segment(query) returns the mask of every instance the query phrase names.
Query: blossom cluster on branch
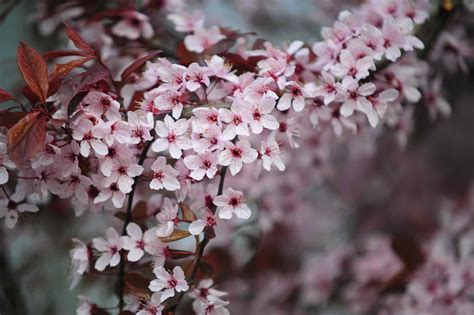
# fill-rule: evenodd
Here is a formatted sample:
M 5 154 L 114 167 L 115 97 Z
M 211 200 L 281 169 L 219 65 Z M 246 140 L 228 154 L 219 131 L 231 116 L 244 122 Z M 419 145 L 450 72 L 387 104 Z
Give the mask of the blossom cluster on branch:
M 310 44 L 297 40 L 281 48 L 245 33 L 216 26 L 206 26 L 203 13 L 186 11 L 184 6 L 171 1 L 162 7 L 155 7 L 154 1 L 144 1 L 141 7 L 106 8 L 92 15 L 90 7 L 75 5 L 57 8 L 56 14 L 38 21 L 42 33 L 49 33 L 60 26 L 59 19 L 71 19 L 63 28 L 72 44 L 68 49 L 50 51 L 42 55 L 22 42 L 18 48 L 17 63 L 27 86 L 22 91 L 29 105 L 0 89 L 0 99 L 15 104 L 0 115 L 5 134 L 0 138 L 0 182 L 4 192 L 0 205 L 0 217 L 9 228 L 15 227 L 26 212 L 37 212 L 40 208 L 34 200 L 68 199 L 77 216 L 87 211 L 110 213 L 122 222 L 107 229 L 104 234 L 88 241 L 75 240 L 71 254 L 74 276 L 73 287 L 85 276 L 117 271 L 118 311 L 143 315 L 170 314 L 179 310 L 185 297 L 193 300 L 192 307 L 196 314 L 228 314 L 229 295 L 216 288 L 202 259 L 208 243 L 226 233 L 218 229 L 228 220 L 245 220 L 266 215 L 253 212 L 253 202 L 276 208 L 261 224 L 267 230 L 285 218 L 283 196 L 271 197 L 264 184 L 300 163 L 298 173 L 289 171 L 286 185 L 302 188 L 303 180 L 295 177 L 304 167 L 325 156 L 325 144 L 350 134 L 362 133 L 382 125 L 395 130 L 401 143 L 407 142 L 414 107 L 422 98 L 422 91 L 429 88 L 429 111 L 433 117 L 450 114 L 450 106 L 442 96 L 440 78 L 433 79 L 423 60 L 417 58 L 415 51 L 426 47 L 414 31 L 424 24 L 438 7 L 432 8 L 427 1 L 367 1 L 357 10 L 341 12 L 333 26 L 322 28 L 322 41 Z M 78 314 L 94 314 L 107 311 L 82 296 Z M 298 155 L 316 136 L 322 144 L 306 160 Z M 335 254 L 333 258 L 342 262 L 343 254 Z M 337 268 L 332 260 L 327 268 Z M 194 253 L 189 245 L 195 239 Z M 329 271 L 321 277 L 333 277 Z

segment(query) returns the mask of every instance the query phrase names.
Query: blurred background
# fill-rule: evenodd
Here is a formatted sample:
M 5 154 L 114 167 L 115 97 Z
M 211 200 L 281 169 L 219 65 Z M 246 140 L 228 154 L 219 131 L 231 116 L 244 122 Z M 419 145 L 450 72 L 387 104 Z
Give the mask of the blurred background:
M 315 152 L 306 172 L 299 173 L 309 178 L 290 178 L 288 174 L 278 174 L 282 185 L 301 180 L 309 183 L 303 197 L 288 196 L 283 202 L 287 202 L 286 209 L 299 214 L 290 231 L 279 229 L 278 214 L 267 214 L 263 203 L 255 204 L 263 214 L 256 221 L 238 229 L 233 244 L 242 254 L 238 265 L 231 264 L 223 244 L 216 243 L 209 249 L 219 263 L 218 273 L 222 288 L 230 291 L 232 314 L 262 314 L 267 303 L 276 308 L 264 311 L 269 314 L 351 314 L 358 307 L 310 292 L 311 283 L 305 292 L 295 292 L 287 288 L 312 275 L 310 266 L 313 257 L 316 266 L 323 266 L 320 257 L 333 257 L 335 248 L 343 250 L 356 240 L 370 238 L 385 240 L 401 234 L 423 243 L 431 238 L 442 226 L 444 211 L 453 207 L 469 213 L 474 210 L 470 200 L 474 198 L 474 83 L 472 58 L 466 58 L 467 71 L 451 70 L 444 65 L 442 90 L 445 98 L 453 106 L 450 118 L 432 120 L 420 119 L 405 147 L 396 145 L 396 133 L 389 130 L 374 137 L 371 131 L 364 132 L 350 139 L 335 141 L 333 137 L 319 135 L 315 141 L 332 142 L 327 152 L 319 152 L 319 145 L 313 146 Z M 87 213 L 77 219 L 67 205 L 56 202 L 11 230 L 1 227 L 0 260 L 2 294 L 13 294 L 26 305 L 26 314 L 74 314 L 78 292 L 91 296 L 102 305 L 116 305 L 112 292 L 113 280 L 87 278 L 74 290 L 69 289 L 71 281 L 69 277 L 71 238 L 90 239 L 98 235 L 109 225 L 117 223 L 113 216 Z M 296 39 L 312 42 L 320 39 L 320 27 L 332 24 L 339 11 L 358 5 L 361 1 L 300 0 L 296 1 L 274 0 L 248 0 L 232 1 L 205 0 L 192 3 L 205 11 L 208 25 L 223 25 L 245 31 L 255 31 L 261 37 L 282 45 Z M 60 36 L 45 36 L 40 33 L 35 22 L 40 13 L 41 1 L 1 1 L 2 11 L 12 6 L 8 15 L 1 17 L 0 32 L 0 87 L 18 93 L 20 79 L 15 61 L 15 53 L 20 40 L 42 52 L 57 47 L 63 42 Z M 466 46 L 474 43 L 474 17 L 468 14 L 456 23 L 462 25 Z M 266 296 L 262 294 L 246 303 L 248 283 L 259 288 L 271 288 Z M 292 198 L 304 198 L 308 201 L 304 209 L 294 209 Z M 307 299 L 302 308 L 293 308 L 294 304 L 284 302 Z M 278 237 L 282 233 L 292 240 L 302 240 L 297 246 Z M 241 278 L 226 279 L 226 271 L 234 270 Z M 290 257 L 310 257 L 303 259 L 295 259 Z M 285 296 L 290 292 L 299 296 Z M 265 278 L 259 273 L 265 269 Z M 325 302 L 311 303 L 320 299 Z

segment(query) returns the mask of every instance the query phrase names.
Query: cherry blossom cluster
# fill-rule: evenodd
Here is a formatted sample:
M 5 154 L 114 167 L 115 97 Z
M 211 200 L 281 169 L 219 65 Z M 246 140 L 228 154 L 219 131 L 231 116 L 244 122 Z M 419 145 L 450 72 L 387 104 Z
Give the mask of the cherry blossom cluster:
M 13 190 L 0 201 L 0 217 L 12 229 L 22 213 L 39 211 L 32 199 L 45 201 L 51 198 L 69 199 L 77 217 L 87 211 L 108 211 L 121 220 L 122 230 L 109 226 L 104 234 L 86 242 L 76 239 L 70 253 L 74 275 L 73 286 L 77 285 L 81 277 L 90 274 L 106 274 L 108 270 L 118 270 L 120 290 L 120 312 L 125 308 L 139 315 L 156 315 L 176 310 L 184 296 L 193 300 L 192 308 L 196 314 L 228 314 L 226 292 L 216 289 L 211 278 L 198 279 L 204 248 L 210 240 L 245 220 L 257 217 L 266 231 L 287 218 L 285 212 L 298 199 L 306 166 L 327 159 L 330 144 L 347 133 L 362 133 L 384 124 L 395 129 L 404 142 L 409 131 L 413 105 L 419 102 L 425 88 L 431 116 L 448 115 L 451 109 L 441 93 L 441 78 L 429 80 L 429 71 L 413 51 L 425 48 L 413 30 L 428 19 L 430 7 L 427 1 L 383 1 L 367 1 L 358 10 L 342 11 L 333 26 L 322 28 L 322 41 L 310 45 L 297 40 L 279 49 L 269 42 L 252 41 L 251 36 L 215 26 L 207 27 L 202 12 L 186 12 L 180 4 L 172 2 L 163 9 L 180 42 L 176 53 L 169 55 L 164 46 L 150 47 L 162 30 L 146 12 L 129 9 L 111 11 L 98 16 L 91 23 L 77 22 L 84 40 L 94 46 L 99 62 L 91 61 L 84 64 L 89 72 L 72 74 L 48 100 L 53 109 L 42 149 L 26 163 L 17 166 L 9 157 L 6 137 L 0 138 L 0 185 Z M 361 262 L 358 285 L 387 280 L 387 271 L 400 267 L 384 240 L 369 244 L 366 260 L 375 260 L 373 268 Z M 327 286 L 339 277 L 346 252 L 342 251 L 315 263 L 328 266 L 306 280 L 318 282 L 308 291 L 324 300 L 329 299 Z M 126 274 L 134 274 L 135 266 L 147 266 L 153 274 L 152 278 L 143 276 L 148 284 L 147 293 L 135 292 L 123 282 Z M 152 48 L 161 50 L 161 57 L 149 57 L 142 70 L 138 66 L 125 81 L 124 75 L 136 58 L 143 58 Z M 277 181 L 278 175 L 273 170 L 284 171 L 290 170 L 274 192 L 265 192 L 265 181 Z M 82 298 L 77 314 L 89 314 L 99 307 L 87 298 Z M 60 24 L 58 15 L 40 23 L 44 33 L 48 33 Z M 86 8 L 70 7 L 63 11 L 61 18 L 81 17 Z M 315 142 L 323 144 L 306 157 L 288 148 L 312 148 Z M 183 240 L 191 242 L 194 235 L 196 242 L 194 252 L 187 246 L 179 250 L 174 242 Z M 121 43 L 126 40 L 137 44 L 136 53 L 129 53 Z M 75 106 L 71 106 L 78 92 L 85 93 Z M 253 203 L 261 205 L 262 213 L 250 210 Z M 124 287 L 130 300 L 123 301 Z M 263 184 L 255 185 L 248 184 L 257 180 Z M 302 166 L 292 173 L 295 164 Z

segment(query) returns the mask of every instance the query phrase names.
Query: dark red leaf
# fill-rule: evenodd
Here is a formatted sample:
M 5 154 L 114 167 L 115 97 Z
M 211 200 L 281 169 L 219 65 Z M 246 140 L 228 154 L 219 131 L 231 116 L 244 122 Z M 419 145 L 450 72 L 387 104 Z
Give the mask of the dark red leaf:
M 15 97 L 6 91 L 0 88 L 0 103 L 2 103 L 10 100 L 14 100 L 15 98 Z
M 186 258 L 194 255 L 194 253 L 189 251 L 184 251 L 171 249 L 170 251 L 172 260 L 173 259 L 177 259 Z
M 22 118 L 26 115 L 24 112 L 9 112 L 4 111 L 0 112 L 0 126 L 5 127 L 10 127 L 14 125 Z
M 413 238 L 405 236 L 400 235 L 392 236 L 391 245 L 393 250 L 405 265 L 406 269 L 412 271 L 416 269 L 420 265 L 424 263 L 425 258 L 422 250 L 420 246 Z
M 96 305 L 94 304 L 91 309 L 90 312 L 91 315 L 110 315 L 110 313 L 102 309 Z
M 134 207 L 132 211 L 132 218 L 134 222 L 138 222 L 140 223 L 144 221 L 148 216 L 147 210 L 149 210 L 145 201 L 139 201 Z
M 180 205 L 182 212 L 182 219 L 186 221 L 194 221 L 196 220 L 196 216 L 194 213 L 186 203 L 181 203 Z
M 48 72 L 47 66 L 43 58 L 37 51 L 32 48 L 21 42 L 18 48 L 17 53 L 17 63 L 21 73 L 24 79 L 28 86 L 35 95 L 44 103 L 46 100 L 49 87 Z
M 89 57 L 93 57 L 91 56 L 90 56 L 86 53 L 82 51 L 76 50 L 53 50 L 55 51 L 50 51 L 44 54 L 43 57 L 45 60 L 63 57 L 78 56 Z
M 128 107 L 129 112 L 130 111 L 134 111 L 140 108 L 140 102 L 143 100 L 144 96 L 144 91 L 135 91 L 135 92 L 132 98 Z
M 226 52 L 236 44 L 237 40 L 237 38 L 226 38 L 221 40 L 207 49 L 205 50 L 204 54 L 207 55 L 218 55 Z
M 55 64 L 53 67 L 52 72 L 50 76 L 50 87 L 48 95 L 54 94 L 59 88 L 61 81 L 74 69 L 93 59 L 90 57 L 84 57 L 86 58 L 76 59 L 64 64 Z
M 176 54 L 177 57 L 183 65 L 188 65 L 198 60 L 199 56 L 198 54 L 188 51 L 183 41 L 182 41 L 178 43 Z
M 74 96 L 69 103 L 67 110 L 68 117 L 72 116 L 72 115 L 75 111 L 80 103 L 88 93 L 87 91 L 83 91 L 81 92 L 80 92 L 75 95 Z
M 95 51 L 93 49 L 81 36 L 80 34 L 66 23 L 65 23 L 67 34 L 69 38 L 74 44 L 77 48 L 84 52 L 90 57 L 96 57 Z
M 150 282 L 150 279 L 145 278 L 141 273 L 135 272 L 131 271 L 133 272 L 130 272 L 124 276 L 125 284 L 125 290 L 127 293 L 131 293 L 138 296 L 145 297 L 149 294 L 148 286 Z
M 8 150 L 10 158 L 17 166 L 21 166 L 26 161 L 35 156 L 42 148 L 44 144 L 46 133 L 47 121 L 48 117 L 44 113 L 37 111 L 29 113 L 17 122 L 13 127 L 8 130 L 7 141 L 8 139 Z
M 132 74 L 144 65 L 147 61 L 152 59 L 159 55 L 160 51 L 152 51 L 146 55 L 138 58 L 122 72 L 121 77 L 122 81 L 126 81 L 131 74 Z

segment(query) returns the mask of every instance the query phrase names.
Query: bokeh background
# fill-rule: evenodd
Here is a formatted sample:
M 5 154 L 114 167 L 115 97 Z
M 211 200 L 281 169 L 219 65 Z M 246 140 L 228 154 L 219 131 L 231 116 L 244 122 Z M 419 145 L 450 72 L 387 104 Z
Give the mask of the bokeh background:
M 453 107 L 451 117 L 421 124 L 405 148 L 394 147 L 393 135 L 383 136 L 374 144 L 364 140 L 364 134 L 358 136 L 350 147 L 343 141 L 332 146 L 332 173 L 324 176 L 308 192 L 315 204 L 314 229 L 307 237 L 308 247 L 294 249 L 295 254 L 306 255 L 309 251 L 315 254 L 344 243 L 353 236 L 368 233 L 407 233 L 417 238 L 427 237 L 437 228 L 440 214 L 445 202 L 464 200 L 473 188 L 474 170 L 474 88 L 473 63 L 469 62 L 469 72 L 446 72 L 443 82 L 445 97 Z M 86 214 L 77 219 L 67 206 L 56 203 L 54 207 L 44 207 L 38 215 L 31 216 L 12 231 L 1 228 L 0 241 L 0 296 L 13 293 L 27 305 L 26 314 L 74 314 L 77 292 L 85 293 L 105 305 L 114 305 L 115 299 L 111 293 L 111 281 L 103 280 L 92 283 L 95 277 L 87 279 L 76 289 L 70 291 L 69 262 L 68 251 L 71 247 L 71 237 L 89 239 L 101 233 L 115 219 L 101 214 Z M 193 3 L 205 10 L 209 25 L 218 24 L 246 31 L 256 31 L 260 37 L 282 44 L 297 39 L 312 41 L 319 39 L 321 26 L 331 24 L 339 11 L 357 5 L 359 1 L 303 0 L 292 1 L 278 0 L 251 0 L 232 1 L 204 0 Z M 0 25 L 0 87 L 14 91 L 19 87 L 19 77 L 15 61 L 15 51 L 20 40 L 41 51 L 57 47 L 62 41 L 59 36 L 42 37 L 33 22 L 38 3 L 24 0 L 18 3 Z M 313 312 L 319 314 L 346 314 L 347 310 L 336 304 Z M 463 23 L 469 41 L 473 41 L 474 19 L 467 18 Z M 259 261 L 272 270 L 271 259 L 267 257 L 270 261 Z M 257 243 L 255 251 L 265 251 L 269 248 L 259 248 Z M 12 1 L 0 1 L 3 6 Z M 282 172 L 281 181 L 286 180 Z

